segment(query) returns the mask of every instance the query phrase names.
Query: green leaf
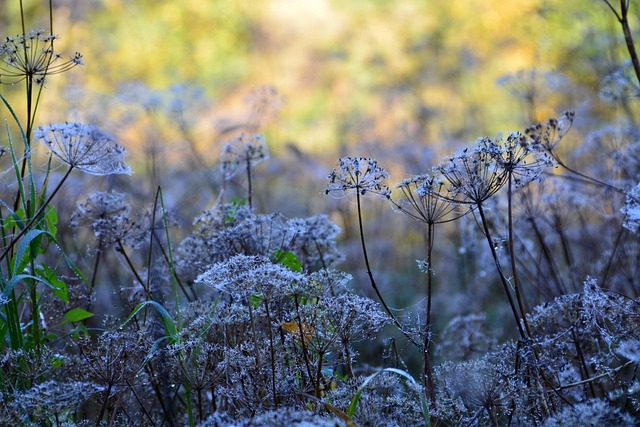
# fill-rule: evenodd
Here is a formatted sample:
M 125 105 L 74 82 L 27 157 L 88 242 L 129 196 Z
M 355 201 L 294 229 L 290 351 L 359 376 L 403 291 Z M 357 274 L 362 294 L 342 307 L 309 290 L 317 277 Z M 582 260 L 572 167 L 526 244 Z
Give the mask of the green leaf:
M 43 234 L 48 234 L 48 232 L 43 230 L 33 229 L 26 233 L 20 241 L 16 255 L 13 267 L 13 276 L 17 275 L 19 271 L 23 269 L 27 262 L 23 259 L 33 240 L 39 237 Z
M 272 253 L 272 260 L 276 263 L 280 264 L 286 267 L 295 272 L 302 272 L 302 265 L 298 258 L 292 252 L 286 251 L 277 250 Z
M 247 199 L 240 197 L 234 197 L 229 204 L 229 208 L 223 219 L 223 225 L 231 225 L 236 222 L 238 212 L 243 206 L 247 204 Z
M 0 200 L 0 204 L 8 210 L 9 214 L 6 218 L 4 218 L 2 226 L 7 231 L 17 226 L 20 230 L 24 227 L 25 223 L 25 216 L 24 211 L 21 207 L 14 213 L 9 206 Z
M 46 207 L 45 221 L 46 219 L 47 228 L 52 237 L 56 237 L 57 233 L 58 216 L 56 210 L 51 206 Z
M 63 317 L 65 319 L 62 324 L 73 322 L 73 323 L 81 321 L 94 316 L 94 314 L 85 310 L 81 308 L 73 308 L 65 313 Z
M 43 265 L 42 268 L 36 270 L 46 281 L 52 287 L 54 295 L 64 302 L 68 304 L 69 303 L 68 292 L 68 288 L 66 283 L 57 277 L 56 273 L 47 265 Z
M 249 296 L 249 302 L 252 308 L 255 309 L 259 307 L 263 300 L 263 295 L 260 293 L 254 293 Z
M 125 320 L 121 326 L 126 325 L 140 310 L 148 305 L 152 306 L 156 311 L 161 318 L 166 335 L 169 339 L 171 343 L 177 342 L 177 329 L 176 325 L 171 316 L 165 308 L 160 304 L 154 301 L 148 300 L 150 301 L 145 301 L 136 306 L 130 315 Z

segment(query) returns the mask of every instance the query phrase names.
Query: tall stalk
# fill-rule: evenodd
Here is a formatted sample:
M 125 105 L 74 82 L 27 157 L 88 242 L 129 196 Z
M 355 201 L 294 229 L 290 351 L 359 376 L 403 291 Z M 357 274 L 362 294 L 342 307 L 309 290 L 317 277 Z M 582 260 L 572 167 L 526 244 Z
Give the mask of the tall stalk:
M 477 203 L 476 206 L 477 206 L 485 236 L 488 242 L 492 256 L 498 272 L 503 288 L 511 309 L 520 335 L 522 339 L 526 339 L 527 336 L 521 324 L 519 314 L 511 294 L 509 282 L 504 273 L 499 260 L 491 234 L 482 203 Z

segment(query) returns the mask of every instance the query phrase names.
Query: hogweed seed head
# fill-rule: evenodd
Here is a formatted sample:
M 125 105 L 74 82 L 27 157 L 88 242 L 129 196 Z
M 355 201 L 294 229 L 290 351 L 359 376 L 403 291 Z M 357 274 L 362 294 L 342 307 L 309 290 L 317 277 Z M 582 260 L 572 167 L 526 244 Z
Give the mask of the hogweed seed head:
M 465 213 L 459 210 L 459 204 L 455 199 L 455 195 L 450 193 L 447 188 L 445 181 L 440 177 L 430 174 L 420 174 L 402 181 L 395 187 L 402 191 L 402 198 L 397 201 L 392 200 L 392 204 L 401 212 L 418 221 L 430 224 L 442 223 L 451 221 L 457 219 Z
M 436 167 L 436 171 L 446 178 L 450 184 L 449 191 L 454 194 L 461 203 L 479 204 L 490 198 L 503 187 L 507 179 L 507 174 L 498 164 L 497 159 L 501 152 L 500 148 L 490 138 L 484 137 L 477 140 L 473 150 L 466 148 L 459 153 L 445 159 L 445 161 Z
M 239 167 L 252 167 L 269 158 L 269 151 L 264 139 L 261 135 L 255 134 L 244 134 L 244 133 L 232 139 L 223 147 L 221 155 L 221 169 L 225 179 L 231 179 L 235 174 Z
M 37 128 L 34 135 L 50 150 L 51 154 L 67 165 L 87 173 L 100 176 L 118 174 L 125 174 L 130 175 L 132 171 L 129 165 L 125 162 L 126 152 L 124 148 L 115 143 L 115 138 L 106 132 L 95 126 L 78 123 L 59 123 Z
M 525 134 L 533 148 L 539 151 L 546 151 L 552 154 L 559 143 L 568 132 L 572 126 L 575 116 L 575 112 L 566 110 L 560 118 L 552 118 L 544 123 L 539 123 L 531 126 L 525 130 Z
M 379 167 L 375 159 L 359 157 L 343 157 L 339 159 L 339 167 L 333 170 L 327 178 L 329 181 L 324 193 L 328 195 L 334 193 L 344 194 L 350 190 L 354 190 L 360 195 L 364 195 L 368 193 L 376 194 L 383 198 L 389 199 L 391 192 L 388 187 L 383 181 L 388 178 L 388 174 L 383 168 Z
M 497 161 L 500 167 L 510 175 L 516 187 L 521 187 L 535 180 L 539 180 L 545 169 L 556 165 L 555 161 L 546 150 L 539 150 L 540 146 L 532 144 L 525 135 L 518 132 L 512 132 L 505 138 L 496 140 L 495 143 L 500 149 L 497 157 Z
M 0 44 L 0 83 L 14 84 L 28 78 L 39 85 L 43 84 L 46 76 L 61 73 L 83 64 L 83 58 L 81 54 L 76 52 L 75 55 L 65 60 L 62 56 L 54 51 L 52 42 L 59 37 L 47 33 L 43 30 L 32 30 L 23 35 L 8 37 Z

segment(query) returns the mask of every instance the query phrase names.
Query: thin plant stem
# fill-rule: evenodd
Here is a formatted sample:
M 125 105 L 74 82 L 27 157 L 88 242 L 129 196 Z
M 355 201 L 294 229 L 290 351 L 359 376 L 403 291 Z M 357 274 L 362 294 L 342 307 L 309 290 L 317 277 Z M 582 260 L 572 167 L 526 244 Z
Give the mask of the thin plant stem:
M 267 319 L 267 327 L 269 339 L 269 343 L 271 368 L 271 378 L 273 398 L 273 403 L 274 407 L 278 407 L 278 401 L 276 389 L 276 375 L 275 354 L 274 341 L 273 336 L 273 332 L 271 326 L 271 318 L 268 304 L 268 300 L 265 298 L 264 300 L 265 312 Z M 304 336 L 301 336 L 301 339 L 304 339 Z
M 294 299 L 296 314 L 298 317 L 298 327 L 300 335 L 301 342 L 302 354 L 305 365 L 309 379 L 312 383 L 314 382 L 314 378 L 311 370 L 311 366 L 309 361 L 309 357 L 308 350 L 306 344 L 305 335 L 303 329 L 300 315 L 299 306 L 298 295 L 294 295 Z M 318 388 L 316 384 L 314 384 L 314 391 Z
M 431 353 L 430 349 L 431 343 L 431 333 L 432 287 L 433 276 L 432 263 L 432 254 L 435 231 L 435 224 L 429 221 L 427 235 L 427 309 L 424 333 L 423 364 L 423 385 L 428 393 L 431 403 L 432 408 L 435 409 L 435 405 L 436 399 L 431 360 Z
M 0 262 L 7 256 L 10 251 L 20 238 L 24 236 L 38 219 L 39 217 L 60 189 L 65 181 L 68 177 L 73 169 L 71 165 L 65 174 L 44 203 L 40 207 L 35 213 L 32 218 L 22 229 L 11 241 L 0 256 Z
M 520 318 L 521 318 L 528 336 L 532 336 L 530 327 L 526 318 L 526 312 L 520 285 L 519 277 L 517 271 L 514 244 L 513 217 L 512 201 L 513 197 L 513 171 L 508 171 L 508 185 L 507 192 L 508 206 L 507 210 L 508 216 L 508 241 L 510 261 L 513 281 L 514 290 L 518 304 L 518 307 L 520 311 Z
M 483 227 L 485 236 L 489 244 L 490 250 L 495 264 L 504 290 L 513 314 L 520 335 L 522 339 L 526 339 L 526 334 L 522 327 L 519 315 L 509 288 L 509 284 L 500 264 L 490 231 L 482 203 L 477 203 L 478 212 L 481 218 L 481 222 Z
M 246 159 L 247 164 L 246 167 L 247 171 L 248 189 L 247 188 L 248 200 L 249 207 L 251 210 L 253 206 L 252 203 L 252 187 L 251 172 L 251 168 L 250 159 Z
M 360 192 L 356 190 L 357 208 L 359 229 L 361 245 L 366 268 L 370 283 L 380 301 L 388 315 L 390 316 L 393 322 L 406 337 L 416 346 L 422 346 L 418 343 L 403 330 L 402 326 L 390 309 L 382 296 L 376 283 L 370 267 L 364 234 L 362 217 Z

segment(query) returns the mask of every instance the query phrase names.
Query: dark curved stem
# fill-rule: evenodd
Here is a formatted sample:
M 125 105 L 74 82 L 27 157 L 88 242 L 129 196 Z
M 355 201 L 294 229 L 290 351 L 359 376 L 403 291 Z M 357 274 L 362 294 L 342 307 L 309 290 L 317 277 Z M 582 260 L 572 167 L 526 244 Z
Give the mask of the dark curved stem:
M 67 171 L 50 195 L 46 200 L 35 213 L 32 218 L 22 229 L 11 241 L 0 256 L 0 262 L 5 258 L 21 237 L 23 237 L 29 230 L 38 219 L 48 205 L 60 189 L 65 181 L 68 177 L 73 169 L 72 165 Z
M 526 313 L 517 270 L 516 265 L 516 261 L 514 245 L 513 216 L 512 205 L 512 188 L 513 184 L 512 176 L 512 172 L 508 172 L 508 177 L 508 243 L 510 260 L 514 289 L 520 312 L 520 315 L 528 336 L 532 336 L 530 327 L 526 318 Z
M 372 287 L 386 312 L 391 318 L 393 322 L 406 337 L 415 345 L 420 346 L 420 344 L 415 342 L 415 340 L 406 334 L 403 329 L 402 326 L 390 309 L 386 303 L 379 290 L 372 273 L 368 257 L 364 235 L 361 208 L 360 194 L 358 190 L 356 193 L 357 199 L 357 208 L 360 238 L 363 254 L 368 276 Z
M 435 386 L 433 378 L 430 347 L 431 341 L 431 326 L 432 290 L 433 275 L 432 262 L 432 252 L 434 239 L 435 223 L 428 223 L 427 240 L 427 310 L 424 334 L 423 361 L 423 385 L 429 396 L 432 408 L 435 409 L 436 396 L 435 395 Z
M 248 194 L 248 198 L 249 208 L 252 209 L 252 189 L 251 170 L 251 166 L 250 161 L 251 160 L 247 159 L 247 166 L 246 164 L 247 172 L 248 188 L 247 192 Z
M 520 335 L 522 339 L 526 339 L 526 334 L 522 327 L 519 314 L 510 291 L 508 281 L 503 271 L 496 252 L 486 217 L 481 203 L 477 203 L 478 212 L 481 218 L 482 225 L 484 230 L 485 236 L 489 244 L 490 250 L 493 258 L 504 290 L 513 314 Z

